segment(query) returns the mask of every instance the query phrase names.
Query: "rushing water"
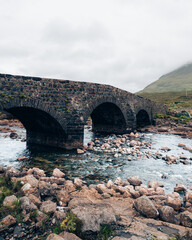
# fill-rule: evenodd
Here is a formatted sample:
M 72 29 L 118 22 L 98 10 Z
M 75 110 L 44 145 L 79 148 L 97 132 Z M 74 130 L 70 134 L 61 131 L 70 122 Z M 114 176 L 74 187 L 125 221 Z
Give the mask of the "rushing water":
M 6 134 L 2 133 L 0 135 L 0 165 L 7 166 L 13 166 L 18 168 L 23 167 L 38 167 L 46 170 L 48 174 L 51 174 L 52 170 L 56 167 L 60 168 L 69 178 L 80 177 L 90 182 L 101 181 L 107 181 L 109 178 L 114 180 L 119 176 L 124 180 L 130 176 L 139 176 L 145 184 L 150 180 L 156 180 L 163 183 L 167 192 L 171 192 L 176 183 L 182 183 L 188 186 L 192 186 L 192 165 L 184 165 L 180 163 L 178 164 L 167 165 L 165 161 L 161 159 L 157 159 L 153 157 L 147 158 L 141 157 L 139 160 L 133 157 L 132 161 L 127 161 L 128 155 L 122 155 L 115 159 L 114 155 L 107 153 L 102 153 L 88 152 L 79 156 L 75 151 L 59 151 L 42 148 L 38 148 L 28 149 L 26 146 L 26 142 L 21 142 L 21 140 L 13 140 L 8 137 L 4 138 Z M 163 147 L 168 147 L 172 150 L 162 155 L 173 155 L 178 156 L 183 152 L 189 159 L 192 154 L 188 151 L 178 147 L 178 143 L 183 143 L 190 147 L 192 141 L 189 139 L 184 139 L 176 135 L 156 134 L 148 134 L 141 135 L 140 141 L 150 142 L 153 143 L 151 151 L 154 153 Z M 91 140 L 94 136 L 90 130 L 86 127 L 85 132 L 85 137 L 84 142 L 85 144 Z M 13 127 L 22 138 L 25 134 L 24 129 Z M 16 161 L 19 156 L 25 156 L 29 159 L 23 162 Z M 166 175 L 167 179 L 161 179 L 162 175 Z

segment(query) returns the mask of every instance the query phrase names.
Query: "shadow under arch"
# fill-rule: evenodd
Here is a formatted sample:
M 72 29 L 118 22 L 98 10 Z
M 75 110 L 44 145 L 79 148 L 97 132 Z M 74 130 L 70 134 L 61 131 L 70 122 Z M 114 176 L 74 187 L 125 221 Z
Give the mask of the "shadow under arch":
M 147 111 L 143 109 L 141 109 L 141 111 L 140 109 L 136 115 L 136 127 L 139 128 L 144 127 L 148 125 L 151 125 L 151 123 L 149 115 Z
M 27 140 L 27 144 L 49 146 L 55 147 L 64 148 L 66 143 L 67 138 L 67 134 L 63 127 L 57 119 L 53 116 L 52 115 L 44 105 L 44 110 L 40 109 L 36 106 L 37 104 L 35 101 L 34 104 L 28 104 L 27 99 L 25 102 L 19 101 L 13 101 L 12 103 L 1 105 L 2 110 L 3 110 L 11 114 L 23 124 L 26 130 Z
M 88 117 L 91 117 L 92 121 L 92 128 L 93 132 L 106 133 L 125 133 L 127 124 L 126 121 L 126 115 L 123 111 L 118 103 L 112 99 L 113 100 L 105 99 L 99 99 L 98 101 L 92 104 L 91 105 L 91 106 L 87 111 L 84 117 L 85 123 L 88 119 Z

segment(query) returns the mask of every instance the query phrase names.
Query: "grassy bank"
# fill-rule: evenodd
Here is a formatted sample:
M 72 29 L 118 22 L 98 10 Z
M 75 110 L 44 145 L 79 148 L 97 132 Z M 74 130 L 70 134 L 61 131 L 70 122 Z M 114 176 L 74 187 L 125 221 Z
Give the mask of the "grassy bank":
M 169 107 L 170 110 L 175 109 L 188 109 L 191 114 L 192 112 L 192 91 L 183 91 L 179 92 L 174 92 L 156 93 L 138 93 L 138 95 L 151 100 L 165 104 Z

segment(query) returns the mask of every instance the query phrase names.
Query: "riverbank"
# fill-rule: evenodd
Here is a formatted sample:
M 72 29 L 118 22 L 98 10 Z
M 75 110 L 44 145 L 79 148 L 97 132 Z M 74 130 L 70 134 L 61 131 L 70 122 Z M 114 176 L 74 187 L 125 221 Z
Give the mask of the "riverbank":
M 53 170 L 52 176 L 48 177 L 43 170 L 36 168 L 18 170 L 12 167 L 4 168 L 0 167 L 0 173 L 1 199 L 0 206 L 1 210 L 0 223 L 0 227 L 1 239 L 80 239 L 109 239 L 119 240 L 130 239 L 134 240 L 151 239 L 170 239 L 177 236 L 191 236 L 182 239 L 191 239 L 192 235 L 192 189 L 187 189 L 184 185 L 180 184 L 174 187 L 174 192 L 166 195 L 163 187 L 161 183 L 154 181 L 149 181 L 147 185 L 143 184 L 139 177 L 128 177 L 124 182 L 120 177 L 113 181 L 110 180 L 105 183 L 94 184 L 89 185 L 84 181 L 79 178 L 72 180 L 66 178 L 64 173 L 58 169 Z M 54 233 L 61 236 L 52 235 Z

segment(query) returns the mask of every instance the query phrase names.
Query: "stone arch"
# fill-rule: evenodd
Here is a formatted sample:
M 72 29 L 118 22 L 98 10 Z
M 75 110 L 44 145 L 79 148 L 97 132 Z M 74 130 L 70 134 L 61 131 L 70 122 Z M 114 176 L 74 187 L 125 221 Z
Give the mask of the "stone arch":
M 151 125 L 150 115 L 148 113 L 145 109 L 141 109 L 137 112 L 136 117 L 136 126 L 137 128 L 144 127 L 148 125 Z
M 114 98 L 100 98 L 96 101 L 89 104 L 89 107 L 85 113 L 84 117 L 84 121 L 85 123 L 90 115 L 92 119 L 93 128 L 93 131 L 97 132 L 118 133 L 124 133 L 126 132 L 127 122 L 127 109 L 124 110 L 120 103 Z M 131 109 L 130 111 L 133 116 Z
M 51 108 L 46 106 L 46 104 L 40 102 L 40 101 L 32 99 L 15 99 L 7 103 L 1 104 L 1 108 L 5 111 L 12 114 L 16 118 L 21 121 L 25 128 L 27 133 L 27 143 L 32 144 L 46 145 L 49 146 L 61 147 L 65 144 L 67 137 L 67 132 L 63 125 L 59 120 L 60 118 Z

